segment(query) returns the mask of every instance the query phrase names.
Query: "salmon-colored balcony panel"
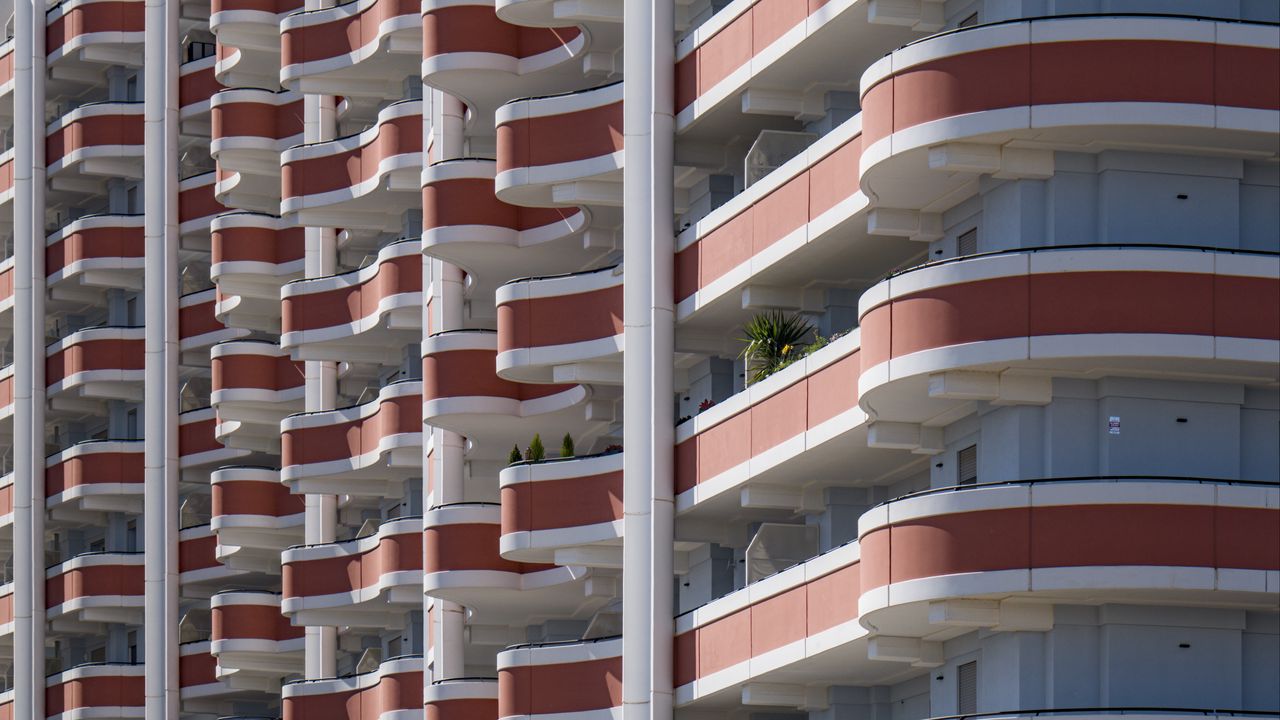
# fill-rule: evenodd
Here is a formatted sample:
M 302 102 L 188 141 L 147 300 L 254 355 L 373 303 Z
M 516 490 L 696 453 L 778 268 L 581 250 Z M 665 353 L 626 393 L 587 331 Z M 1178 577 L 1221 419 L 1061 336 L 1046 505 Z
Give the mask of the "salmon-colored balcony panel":
M 0 528 L 10 527 L 14 519 L 13 515 L 14 511 L 14 490 L 13 483 L 14 477 L 12 471 L 0 477 Z
M 14 720 L 15 716 L 14 699 L 14 690 L 10 689 L 0 693 L 0 720 Z
M 184 597 L 206 597 L 230 583 L 235 582 L 233 578 L 244 575 L 244 571 L 224 565 L 218 558 L 218 537 L 209 524 L 180 529 L 178 549 L 179 579 Z
M 143 369 L 143 351 L 145 328 L 139 327 L 100 326 L 76 331 L 46 347 L 46 384 L 50 395 L 75 389 L 85 395 L 123 399 L 141 398 L 141 384 Z
M 401 346 L 420 337 L 422 318 L 422 260 L 419 240 L 415 238 L 392 243 L 382 248 L 372 264 L 353 271 L 327 277 L 294 281 L 282 287 L 280 295 L 282 325 L 280 345 L 301 360 L 332 360 L 398 363 Z
M 904 393 L 923 390 L 929 375 L 981 365 L 1068 372 L 1095 366 L 1099 357 L 1107 358 L 1107 366 L 1143 373 L 1176 366 L 1178 371 L 1241 376 L 1276 375 L 1274 359 L 1280 350 L 1280 259 L 1273 254 L 1235 251 L 1213 252 L 1200 249 L 1143 249 L 1100 246 L 1087 249 L 1032 248 L 924 266 L 897 275 L 871 288 L 860 301 L 863 348 L 860 382 L 864 407 L 875 406 L 879 419 L 911 421 L 922 413 L 934 413 L 960 401 L 935 392 L 928 402 L 912 406 Z
M 179 322 L 180 349 L 183 354 L 183 364 L 190 365 L 206 366 L 210 363 L 209 348 L 215 344 L 243 337 L 251 333 L 247 329 L 225 326 L 216 316 L 217 300 L 215 287 L 184 295 L 179 298 L 178 318 Z
M 599 260 L 605 251 L 601 248 L 588 248 L 582 234 L 587 225 L 587 214 L 578 208 L 526 208 L 505 203 L 496 198 L 494 186 L 495 161 L 482 159 L 460 159 L 433 163 L 424 170 L 422 178 L 423 253 L 463 267 L 472 279 L 472 297 L 489 297 L 499 284 L 513 278 L 557 273 L 567 266 L 582 267 Z
M 12 92 L 15 74 L 15 43 L 11 37 L 4 42 L 0 44 L 0 95 L 6 95 Z
M 304 509 L 302 496 L 293 494 L 279 480 L 279 471 L 271 468 L 249 467 L 225 467 L 210 474 L 212 504 L 211 527 L 217 538 L 216 554 L 219 561 L 231 568 L 276 574 L 280 573 L 280 551 L 303 540 Z
M 422 100 L 401 100 L 379 111 L 374 125 L 357 134 L 334 140 L 293 147 L 281 154 L 281 215 L 299 214 L 303 225 L 311 218 L 330 226 L 385 228 L 389 218 L 418 205 L 422 156 Z
M 468 503 L 438 505 L 425 515 L 423 588 L 429 596 L 467 605 L 477 622 L 498 622 L 519 625 L 542 613 L 564 612 L 565 606 L 591 613 L 606 603 L 603 598 L 584 597 L 584 583 L 591 573 L 587 567 L 512 561 L 501 555 L 501 506 L 495 503 Z
M 517 100 L 501 106 L 496 113 L 497 142 L 495 187 L 498 197 L 515 205 L 556 205 L 551 193 L 552 184 L 588 180 L 615 181 L 620 178 L 623 155 L 623 84 L 619 82 L 598 88 L 543 98 Z
M 1280 492 L 1273 483 L 1100 477 L 988 484 L 919 493 L 873 508 L 859 520 L 862 571 L 859 610 L 880 633 L 918 637 L 937 631 L 929 622 L 929 604 L 959 597 L 988 596 L 1042 601 L 1045 608 L 1087 589 L 1091 597 L 1162 603 L 1192 593 L 1210 593 L 1243 605 L 1274 604 L 1274 576 L 1280 569 L 1280 519 L 1275 512 Z
M 623 342 L 623 316 L 622 267 L 618 266 L 566 275 L 517 280 L 506 283 L 497 290 L 497 371 L 503 378 L 527 382 L 551 382 L 556 367 L 588 362 L 601 365 L 612 364 L 620 383 Z M 575 318 L 573 322 L 564 322 L 567 317 Z
M 497 662 L 499 689 L 499 717 L 520 717 L 555 716 L 565 713 L 587 713 L 604 711 L 601 717 L 621 713 L 622 699 L 622 640 L 621 636 L 591 640 L 514 646 L 498 654 Z
M 184 703 L 198 703 L 202 700 L 215 700 L 240 691 L 219 679 L 217 669 L 218 659 L 211 654 L 211 643 L 208 639 L 181 643 L 179 647 L 178 669 L 180 696 Z
M 14 365 L 10 364 L 0 368 L 0 424 L 6 425 L 11 424 L 15 407 L 15 390 Z
M 88 103 L 70 111 L 49 125 L 46 130 L 46 156 L 47 170 L 50 176 L 76 171 L 81 174 L 140 179 L 142 175 L 142 161 L 144 141 L 143 102 L 109 102 Z
M 303 671 L 304 628 L 293 625 L 280 611 L 280 595 L 263 591 L 221 591 L 210 598 L 211 621 L 210 652 L 217 660 L 219 677 L 238 687 L 254 688 L 259 683 L 278 684 L 280 676 Z
M 423 575 L 422 520 L 419 516 L 385 521 L 374 534 L 356 539 L 326 544 L 297 546 L 286 550 L 282 556 L 282 593 L 281 610 L 297 624 L 341 625 L 391 627 L 403 620 L 403 613 L 410 607 L 420 607 Z
M 144 236 L 142 215 L 126 215 L 106 214 L 86 216 L 73 221 L 46 238 L 45 267 L 51 294 L 56 298 L 77 297 L 86 292 L 81 286 L 98 288 L 98 294 L 109 288 L 140 290 L 142 286 Z
M 699 700 L 734 690 L 743 682 L 775 670 L 799 673 L 818 673 L 834 666 L 874 682 L 901 672 L 901 666 L 867 658 L 866 630 L 858 623 L 858 598 L 860 585 L 859 546 L 850 542 L 676 617 L 673 682 L 679 706 L 695 706 Z M 761 660 L 769 654 L 789 645 L 800 650 L 784 654 L 787 659 L 781 668 L 775 662 Z
M 216 344 L 210 350 L 212 373 L 211 403 L 217 412 L 216 437 L 227 446 L 280 454 L 280 420 L 302 409 L 304 390 L 303 364 L 293 360 L 273 342 L 258 340 L 235 340 Z
M 280 155 L 285 149 L 301 143 L 303 139 L 302 125 L 303 115 L 301 95 L 291 91 L 276 92 L 257 88 L 237 88 L 219 91 L 211 100 L 211 131 L 210 154 L 217 164 L 218 178 L 216 193 L 219 200 L 228 205 L 247 210 L 271 213 L 279 212 L 280 188 Z
M 404 656 L 383 661 L 375 671 L 341 678 L 294 681 L 284 685 L 281 691 L 284 720 L 363 720 L 370 718 L 411 716 L 422 714 L 424 665 L 422 656 Z
M 67 615 L 78 615 L 82 622 L 111 621 L 123 622 L 130 618 L 140 619 L 143 606 L 143 580 L 144 560 L 142 552 L 92 552 L 79 555 L 46 569 L 46 608 L 51 619 Z
M 424 687 L 425 720 L 488 720 L 498 717 L 498 678 L 460 678 L 434 681 Z
M 284 18 L 280 24 L 281 56 L 280 83 L 287 88 L 309 92 L 326 92 L 352 97 L 401 97 L 401 78 L 417 70 L 422 58 L 422 28 L 421 5 L 417 0 L 352 0 L 335 7 L 296 12 Z
M 280 331 L 280 287 L 303 274 L 304 229 L 277 217 L 258 213 L 237 212 L 220 215 L 211 224 L 212 238 L 210 275 L 219 292 L 216 313 L 218 319 L 228 325 L 275 333 Z
M 618 546 L 622 537 L 623 454 L 619 453 L 534 463 L 518 463 L 500 471 L 501 505 L 501 528 L 500 553 L 506 559 L 551 563 L 557 550 L 600 544 Z
M 860 81 L 865 130 L 860 182 L 865 191 L 874 187 L 877 203 L 885 207 L 920 209 L 972 179 L 972 172 L 1000 170 L 999 147 L 1033 136 L 1042 154 L 1058 148 L 1076 148 L 1084 135 L 1113 147 L 1146 148 L 1157 133 L 1163 146 L 1201 149 L 1219 147 L 1235 152 L 1270 151 L 1280 107 L 1280 44 L 1273 27 L 1262 23 L 1206 22 L 1191 18 L 1124 18 L 1125 33 L 1115 35 L 1113 18 L 1047 18 L 968 29 L 916 43 L 870 66 Z M 988 158 L 966 172 L 947 172 L 945 143 L 983 143 Z M 1052 172 L 1052 157 L 1039 157 L 1036 177 Z M 1123 72 L 1116 72 L 1117 58 L 1123 58 Z
M 14 303 L 15 258 L 13 256 L 0 261 L 0 322 L 9 327 L 12 322 L 11 314 Z
M 144 25 L 144 0 L 63 0 L 49 10 L 46 16 L 46 52 L 49 65 L 57 64 L 64 58 L 78 58 L 86 62 L 100 63 L 100 66 L 125 64 L 141 66 Z
M 794 460 L 803 457 L 847 467 L 853 463 L 885 473 L 902 462 L 900 457 L 865 446 L 865 414 L 859 407 L 858 375 L 860 368 L 859 334 L 856 330 L 706 410 L 676 428 L 675 487 L 679 512 L 717 512 L 718 504 L 729 503 L 736 512 L 739 492 L 751 482 L 793 486 L 797 489 L 813 481 L 811 473 Z M 698 507 L 712 501 L 718 501 L 704 510 Z
M 143 440 L 92 440 L 79 443 L 46 458 L 44 476 L 46 504 L 55 518 L 74 518 L 88 512 L 140 512 L 142 508 L 144 485 Z
M 10 582 L 0 586 L 0 637 L 11 637 L 14 631 L 14 624 L 15 620 L 14 609 L 14 584 Z
M 14 163 L 15 149 L 11 148 L 0 154 L 0 208 L 6 205 L 14 199 L 15 190 L 14 177 L 15 167 Z
M 406 380 L 389 384 L 380 390 L 377 398 L 364 404 L 336 410 L 304 413 L 289 416 L 280 423 L 281 441 L 281 479 L 295 493 L 322 492 L 381 497 L 397 492 L 408 477 L 420 475 L 423 438 L 421 381 Z
M 205 407 L 182 412 L 179 416 L 178 438 L 180 467 L 185 470 L 220 465 L 249 454 L 249 450 L 224 446 L 217 438 L 217 428 L 218 420 L 214 407 Z
M 216 181 L 216 172 L 211 171 L 182 180 L 179 185 L 178 210 L 180 223 L 179 230 L 187 242 L 195 247 L 207 247 L 210 225 L 215 216 L 228 211 L 215 195 Z
M 210 98 L 222 88 L 215 75 L 216 56 L 211 55 L 200 59 L 183 63 L 179 70 L 179 115 L 183 130 L 193 135 L 198 130 L 209 131 Z
M 45 681 L 45 718 L 92 718 L 104 720 L 130 720 L 143 718 L 145 706 L 144 664 L 110 663 L 92 663 L 49 675 Z

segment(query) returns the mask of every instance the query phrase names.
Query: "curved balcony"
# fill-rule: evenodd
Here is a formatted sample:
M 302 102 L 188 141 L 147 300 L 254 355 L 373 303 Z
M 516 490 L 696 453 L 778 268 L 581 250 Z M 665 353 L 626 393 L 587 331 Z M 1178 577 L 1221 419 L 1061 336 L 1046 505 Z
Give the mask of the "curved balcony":
M 210 524 L 206 524 L 181 529 L 179 533 L 178 550 L 179 580 L 183 597 L 208 597 L 227 585 L 231 579 L 244 575 L 244 571 L 231 568 L 221 563 L 217 555 L 218 545 L 218 537 Z
M 1274 606 L 1280 567 L 1280 488 L 1274 484 L 1173 478 L 1100 477 L 1018 481 L 946 488 L 918 493 L 875 507 L 860 518 L 861 574 L 859 609 L 865 626 L 875 627 L 878 636 L 945 639 L 947 629 L 997 626 L 1001 629 L 1045 630 L 1053 626 L 1052 602 Z
M 281 420 L 281 480 L 295 493 L 346 494 L 365 497 L 380 497 L 398 494 L 405 479 L 422 475 L 423 425 L 421 415 L 421 381 L 406 380 L 389 384 L 380 390 L 377 398 L 364 404 L 335 410 L 296 414 Z
M 384 661 L 372 672 L 330 679 L 300 680 L 288 683 L 281 688 L 284 720 L 303 720 L 320 717 L 336 720 L 363 720 L 367 718 L 393 718 L 418 716 L 422 714 L 424 665 L 422 656 L 401 656 Z
M 279 480 L 279 471 L 269 468 L 247 467 L 229 467 L 216 470 L 210 476 L 212 502 L 211 527 L 217 538 L 216 558 L 229 568 L 276 574 L 280 573 L 280 552 L 303 540 L 304 500 L 302 496 L 293 494 Z
M 867 233 L 868 200 L 858 187 L 858 159 L 861 153 L 862 116 L 854 116 L 679 234 L 676 239 L 675 280 L 676 318 L 683 332 L 720 332 L 748 321 L 753 311 L 742 308 L 742 294 L 748 287 L 791 288 L 798 298 L 801 289 L 815 284 L 860 292 L 867 283 L 908 261 L 920 251 L 917 244 Z
M 143 215 L 88 215 L 73 221 L 46 238 L 45 264 L 48 290 L 52 299 L 84 303 L 100 303 L 108 289 L 141 290 L 143 277 Z
M 374 124 L 363 132 L 335 140 L 297 146 L 286 150 L 281 156 L 281 215 L 295 215 L 298 224 L 350 228 L 374 228 L 390 232 L 400 229 L 400 213 L 418 206 L 422 157 L 422 100 L 405 100 L 390 105 L 380 111 Z
M 280 156 L 283 151 L 303 141 L 303 104 L 300 94 L 287 91 L 278 92 L 256 88 L 223 89 L 211 98 L 211 128 L 210 155 L 217 162 L 218 174 L 216 194 L 219 201 L 229 206 L 253 211 L 273 213 L 278 212 L 281 192 L 280 175 Z
M 15 627 L 14 582 L 10 582 L 0 585 L 0 646 L 12 646 Z M 0 713 L 0 718 L 4 717 L 3 713 Z
M 137 401 L 143 400 L 143 351 L 145 328 L 138 326 L 101 326 L 78 330 L 46 346 L 46 384 L 52 407 L 56 409 L 73 409 L 83 406 L 86 399 L 115 399 Z
M 210 597 L 211 627 L 210 653 L 217 659 L 217 677 L 234 688 L 277 692 L 282 676 L 303 672 L 305 628 L 293 626 L 280 611 L 280 595 L 268 591 L 222 591 Z
M 14 520 L 14 474 L 11 472 L 0 477 L 0 533 L 12 527 Z
M 46 505 L 53 519 L 86 522 L 102 521 L 104 513 L 120 512 L 141 513 L 143 506 L 144 478 L 144 440 L 94 440 L 78 443 L 46 458 L 44 476 Z
M 622 711 L 622 638 L 618 636 L 589 640 L 547 643 L 516 646 L 500 652 L 497 657 L 499 693 L 499 717 L 512 718 L 562 717 L 566 712 L 587 720 L 602 720 L 619 716 Z
M 833 485 L 853 482 L 839 468 L 857 467 L 871 477 L 884 477 L 901 468 L 905 461 L 901 451 L 867 447 L 867 415 L 859 406 L 858 374 L 862 363 L 857 329 L 701 413 L 676 428 L 675 473 L 677 511 L 683 517 L 701 517 L 716 523 L 750 515 L 742 510 L 748 506 L 801 511 L 804 487 L 812 489 L 816 478 Z M 751 496 L 755 492 L 766 497 L 760 505 Z
M 15 300 L 14 293 L 15 271 L 15 258 L 11 256 L 0 261 L 0 327 L 12 327 L 13 309 Z
M 182 250 L 207 251 L 209 244 L 209 234 L 211 223 L 216 216 L 228 211 L 215 195 L 216 183 L 216 172 L 210 171 L 184 179 L 180 182 L 178 199 L 179 231 L 182 238 Z
M 403 95 L 402 77 L 418 73 L 422 55 L 422 23 L 420 3 L 416 0 L 349 0 L 334 7 L 296 12 L 285 17 L 280 23 L 281 53 L 280 85 L 303 92 L 335 94 L 347 97 L 397 98 Z
M 185 411 L 179 414 L 178 439 L 180 468 L 186 470 L 221 465 L 250 454 L 248 450 L 224 446 L 217 438 L 218 419 L 214 408 L 206 407 Z
M 612 240 L 606 245 L 589 242 L 584 233 L 588 223 L 588 214 L 580 208 L 524 208 L 497 200 L 494 188 L 495 161 L 482 159 L 458 159 L 430 164 L 422 172 L 423 253 L 464 268 L 472 280 L 471 298 L 490 298 L 500 283 L 522 276 L 551 274 L 563 271 L 567 267 L 583 267 L 599 261 L 613 249 Z
M 180 296 L 178 312 L 181 360 L 183 365 L 196 366 L 209 366 L 211 362 L 209 349 L 216 344 L 241 338 L 251 333 L 247 329 L 225 326 L 217 316 L 217 292 L 214 287 Z
M 915 30 L 895 20 L 879 21 L 874 16 L 899 11 L 881 4 L 873 9 L 865 0 L 836 3 L 790 3 L 784 7 L 762 0 L 727 5 L 678 42 L 676 47 L 675 88 L 676 132 L 706 140 L 737 135 L 751 139 L 761 129 L 777 125 L 762 114 L 813 118 L 822 114 L 822 91 L 806 92 L 806 88 L 847 87 L 851 68 L 865 68 L 891 50 L 920 36 L 920 31 L 937 32 L 943 24 L 920 21 Z
M 706 708 L 741 702 L 743 682 L 793 682 L 787 678 L 802 677 L 814 679 L 858 677 L 862 682 L 891 683 L 893 677 L 901 677 L 903 666 L 867 658 L 866 630 L 858 623 L 859 545 L 852 541 L 678 616 L 675 621 L 674 660 L 675 703 L 681 707 Z
M 140 552 L 108 552 L 83 553 L 46 569 L 46 601 L 47 615 L 55 630 L 61 632 L 94 632 L 96 623 L 141 624 L 143 619 L 144 593 L 144 555 Z
M 183 63 L 179 69 L 179 111 L 180 127 L 183 134 L 194 135 L 207 135 L 210 131 L 210 98 L 222 88 L 217 79 L 215 71 L 216 56 L 209 56 L 201 59 Z
M 13 102 L 15 75 L 15 43 L 11 37 L 0 44 L 0 116 L 7 117 L 13 117 Z
M 622 384 L 623 319 L 623 272 L 621 266 L 564 275 L 510 281 L 497 290 L 498 351 L 496 365 L 498 375 L 512 381 L 543 383 L 568 380 L 577 377 L 593 377 L 599 383 Z M 573 322 L 564 322 L 572 316 Z
M 591 403 L 591 389 L 582 385 L 536 385 L 510 382 L 499 377 L 494 369 L 497 352 L 497 335 L 494 331 L 460 330 L 429 335 L 423 345 L 423 410 L 425 422 L 466 436 L 479 448 L 483 445 L 494 452 L 506 452 L 514 443 L 527 444 L 536 432 L 550 439 L 568 432 L 581 441 L 585 436 L 599 431 L 612 421 L 612 408 Z
M 15 167 L 14 162 L 15 150 L 11 148 L 0 154 L 0 208 L 5 208 L 11 203 L 15 196 Z M 3 58 L 0 56 L 0 72 L 3 68 Z M 0 105 L 2 105 L 3 95 L 0 95 Z
M 11 433 L 12 429 L 15 410 L 15 386 L 14 367 L 12 363 L 0 368 L 0 433 Z M 0 515 L 5 514 L 0 511 Z
M 396 241 L 382 248 L 373 263 L 357 270 L 321 278 L 295 280 L 280 288 L 281 320 L 280 346 L 299 360 L 323 360 L 398 364 L 402 357 L 401 347 L 420 339 L 423 313 L 422 264 L 419 239 Z
M 52 188 L 97 192 L 96 185 L 87 185 L 83 176 L 94 176 L 101 181 L 107 178 L 142 179 L 144 145 L 143 102 L 99 102 L 86 104 L 68 112 L 46 127 L 46 154 L 47 172 Z
M 211 224 L 212 237 L 210 277 L 218 288 L 219 298 L 216 313 L 219 320 L 231 326 L 278 333 L 280 329 L 280 288 L 303 273 L 304 230 L 275 216 L 253 213 L 236 212 L 219 215 Z
M 145 716 L 144 664 L 139 663 L 89 663 L 50 675 L 45 680 L 45 717 L 58 720 L 139 720 Z
M 294 361 L 273 342 L 258 340 L 235 340 L 214 345 L 211 349 L 212 381 L 211 403 L 217 412 L 216 439 L 227 446 L 276 454 L 280 453 L 280 420 L 303 409 L 304 379 L 302 364 Z
M 238 690 L 219 680 L 217 672 L 217 659 L 210 654 L 211 644 L 210 640 L 202 640 L 179 643 L 178 672 L 180 696 L 185 712 L 204 710 L 218 712 L 219 702 Z
M 1280 351 L 1280 258 L 1273 254 L 1145 246 L 1077 246 L 1016 250 L 927 265 L 898 274 L 870 289 L 860 300 L 863 352 L 858 383 L 862 408 L 875 411 L 876 420 L 919 423 L 964 402 L 983 398 L 1004 403 L 1045 404 L 1050 400 L 1049 375 L 1086 373 L 1098 368 L 1140 375 L 1173 371 L 1183 375 L 1274 383 L 1279 375 L 1274 361 Z M 953 372 L 973 371 L 962 377 Z
M 548 97 L 517 100 L 501 106 L 495 116 L 497 132 L 497 160 L 495 187 L 498 198 L 511 204 L 541 206 L 585 204 L 619 207 L 621 203 L 621 180 L 623 161 L 623 84 L 618 82 L 598 88 Z
M 374 534 L 346 541 L 292 547 L 281 556 L 283 592 L 281 611 L 297 625 L 322 625 L 399 628 L 406 610 L 420 608 L 423 573 L 422 520 L 419 516 L 385 521 Z
M 425 686 L 423 692 L 426 717 L 435 720 L 450 718 L 469 719 L 498 718 L 498 678 L 455 678 L 457 679 L 436 680 Z
M 467 105 L 468 123 L 478 128 L 491 128 L 495 108 L 511 99 L 528 95 L 531 89 L 541 94 L 564 92 L 580 88 L 583 83 L 582 59 L 591 39 L 591 50 L 599 50 L 599 42 L 594 34 L 590 36 L 577 26 L 559 22 L 560 27 L 528 27 L 503 21 L 495 12 L 493 0 L 471 0 L 467 4 L 434 0 L 424 4 L 422 22 L 423 43 L 422 77 L 430 85 L 455 95 Z
M 519 561 L 570 564 L 571 560 L 585 563 L 588 555 L 610 556 L 611 565 L 620 565 L 622 529 L 623 454 L 617 453 L 536 463 L 519 463 L 503 469 L 499 475 L 501 498 L 501 524 L 500 553 L 503 558 Z M 575 553 L 577 548 L 588 548 L 584 551 Z
M 209 28 L 217 39 L 217 57 L 215 71 L 218 82 L 229 87 L 273 87 L 279 84 L 280 58 L 280 23 L 283 17 L 302 7 L 304 0 L 211 0 Z
M 585 567 L 522 563 L 505 559 L 500 555 L 501 507 L 493 503 L 458 503 L 435 507 L 425 516 L 423 588 L 427 595 L 465 605 L 476 622 L 520 625 L 534 617 L 561 614 L 568 608 L 588 614 L 606 603 L 609 598 L 588 596 L 583 585 L 592 572 Z
M 92 84 L 101 83 L 101 71 L 105 66 L 118 65 L 137 68 L 143 66 L 144 16 L 144 0 L 61 0 L 46 12 L 46 58 L 52 77 Z
M 1270 25 L 1171 18 L 1125 17 L 1123 38 L 1110 31 L 1116 21 L 1103 17 L 1057 18 L 1001 23 L 962 30 L 921 41 L 886 56 L 866 70 L 861 81 L 864 133 L 860 183 L 864 192 L 884 208 L 919 210 L 947 196 L 948 206 L 976 175 L 994 173 L 1002 177 L 1041 178 L 1053 175 L 1053 148 L 1076 150 L 1086 143 L 1149 150 L 1153 142 L 1171 151 L 1274 155 L 1274 130 L 1280 119 L 1280 43 Z M 1034 138 L 1034 149 L 1008 145 Z

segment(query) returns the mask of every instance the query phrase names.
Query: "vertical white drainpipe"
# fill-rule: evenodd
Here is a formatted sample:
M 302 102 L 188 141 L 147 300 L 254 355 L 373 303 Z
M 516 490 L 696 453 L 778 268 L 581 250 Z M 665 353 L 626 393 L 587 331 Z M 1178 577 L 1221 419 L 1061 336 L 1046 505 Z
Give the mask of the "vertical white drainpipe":
M 179 575 L 179 482 L 180 464 L 178 438 L 181 389 L 179 385 L 180 335 L 178 306 L 181 284 L 178 262 L 179 230 L 178 201 L 179 179 L 179 63 L 180 57 L 179 2 L 164 2 L 164 56 L 159 67 L 163 67 L 163 147 L 165 168 L 163 189 L 164 287 L 160 301 L 164 309 L 164 359 L 166 378 L 163 390 L 165 439 L 164 460 L 164 544 L 166 549 L 164 571 L 164 625 L 166 634 L 165 691 L 165 718 L 178 718 L 180 709 L 180 695 L 178 634 L 180 582 Z
M 435 600 L 433 606 L 434 640 L 432 677 L 436 680 L 462 677 L 465 673 L 465 612 L 462 606 L 454 602 Z M 465 501 L 465 439 L 459 434 L 435 428 L 431 433 L 435 467 L 432 503 L 437 505 Z M 466 109 L 457 98 L 437 90 L 432 90 L 432 128 L 423 130 L 432 134 L 433 161 L 462 158 L 464 145 L 463 118 Z M 463 273 L 455 266 L 436 260 L 431 260 L 431 284 L 435 316 L 430 326 L 436 330 L 456 330 L 464 327 L 464 305 Z
M 673 563 L 674 516 L 673 501 L 674 390 L 673 385 L 674 320 L 673 305 L 673 92 L 674 40 L 673 3 L 648 0 L 624 0 L 624 220 L 624 440 L 623 715 L 626 720 L 668 719 L 672 717 Z
M 149 720 L 163 720 L 169 717 L 167 691 L 169 662 L 176 662 L 176 642 L 176 627 L 169 627 L 166 579 L 168 564 L 169 493 L 166 463 L 168 452 L 169 384 L 177 380 L 169 375 L 166 350 L 167 312 L 167 288 L 174 274 L 167 265 L 166 197 L 169 173 L 176 171 L 167 154 L 166 112 L 170 42 L 177 42 L 177 38 L 169 38 L 165 0 L 146 0 L 144 22 L 144 142 L 144 243 L 145 332 L 144 349 L 144 427 L 144 537 L 145 683 L 145 717 Z
M 15 303 L 14 307 L 15 355 L 15 444 L 14 491 L 15 638 L 14 653 L 15 679 L 14 718 L 44 717 L 45 621 L 44 578 L 44 428 L 45 388 L 43 327 L 45 283 L 44 238 L 45 157 L 44 124 L 45 31 L 43 2 L 37 8 L 33 0 L 17 0 L 15 11 Z
M 305 649 L 304 672 L 308 679 L 336 677 L 337 641 L 337 628 L 332 626 L 307 626 L 305 630 Z M 306 361 L 304 366 L 305 380 L 305 410 L 310 412 L 334 409 L 336 405 L 337 391 L 337 364 L 332 362 Z M 333 228 L 305 227 L 304 273 L 306 277 L 321 277 L 334 274 L 336 270 L 336 234 Z M 330 495 L 306 494 L 305 499 L 305 542 L 309 544 L 334 542 L 337 517 L 336 497 Z M 304 140 L 309 143 L 331 140 L 336 136 L 336 112 L 334 96 L 307 94 L 304 98 Z M 307 0 L 305 7 L 309 10 L 327 7 L 330 3 Z

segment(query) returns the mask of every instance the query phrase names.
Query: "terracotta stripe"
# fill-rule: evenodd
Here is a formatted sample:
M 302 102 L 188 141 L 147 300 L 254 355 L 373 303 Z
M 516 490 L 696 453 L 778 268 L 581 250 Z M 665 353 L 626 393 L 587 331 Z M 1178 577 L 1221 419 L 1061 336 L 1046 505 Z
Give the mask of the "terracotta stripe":
M 581 34 L 577 26 L 553 28 L 538 28 L 513 25 L 499 19 L 492 5 L 460 5 L 433 9 L 423 15 L 423 58 L 432 58 L 444 54 L 469 52 L 505 55 L 518 59 L 531 57 L 554 49 L 564 48 Z
M 347 287 L 341 287 L 331 290 L 283 297 L 281 301 L 282 330 L 286 333 L 345 325 L 371 316 L 378 308 L 380 302 L 395 295 L 422 292 L 422 258 L 416 253 L 392 258 L 378 264 L 374 275 L 364 282 Z
M 384 575 L 392 572 L 422 570 L 422 535 L 416 531 L 381 538 L 377 546 L 364 553 L 346 556 L 287 562 L 282 565 L 282 579 L 283 595 L 288 598 L 316 596 L 348 592 L 372 586 Z
M 212 517 L 221 517 L 239 515 L 281 517 L 298 514 L 304 511 L 303 495 L 292 495 L 284 484 L 271 481 L 241 480 L 219 482 L 211 485 L 212 507 Z
M 578 478 L 520 483 L 501 488 L 502 516 L 502 535 L 514 532 L 569 528 L 623 519 L 622 508 L 623 475 L 620 471 Z
M 585 160 L 608 155 L 623 149 L 623 120 L 622 102 L 561 114 L 513 120 L 497 126 L 497 169 L 499 173 L 516 168 L 533 167 Z
M 403 16 L 418 16 L 421 11 L 419 0 L 377 0 L 360 13 L 350 16 L 334 15 L 335 19 L 329 22 L 281 30 L 281 66 L 340 57 L 364 47 L 378 37 L 379 27 L 382 23 Z
M 412 395 L 388 398 L 380 402 L 376 411 L 362 419 L 321 426 L 292 429 L 281 432 L 282 453 L 281 462 L 283 467 L 349 459 L 376 450 L 382 440 L 393 435 L 422 432 L 421 395 Z
M 613 337 L 623 332 L 623 288 L 620 284 L 613 287 L 587 292 L 514 301 L 498 305 L 498 352 L 515 349 L 544 347 Z

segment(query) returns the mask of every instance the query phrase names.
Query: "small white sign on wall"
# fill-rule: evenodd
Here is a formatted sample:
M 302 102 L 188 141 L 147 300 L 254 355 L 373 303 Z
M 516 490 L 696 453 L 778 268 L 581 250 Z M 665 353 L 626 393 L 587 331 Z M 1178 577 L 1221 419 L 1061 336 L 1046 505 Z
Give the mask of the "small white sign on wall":
M 1108 431 L 1110 435 L 1119 435 L 1120 433 L 1121 422 L 1119 416 L 1109 416 Z

